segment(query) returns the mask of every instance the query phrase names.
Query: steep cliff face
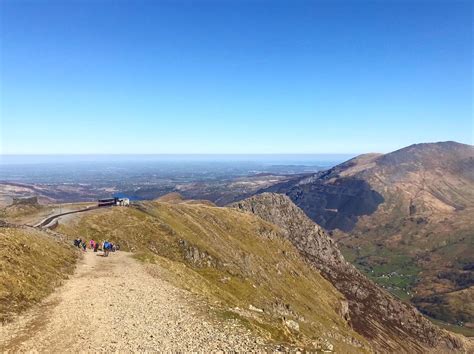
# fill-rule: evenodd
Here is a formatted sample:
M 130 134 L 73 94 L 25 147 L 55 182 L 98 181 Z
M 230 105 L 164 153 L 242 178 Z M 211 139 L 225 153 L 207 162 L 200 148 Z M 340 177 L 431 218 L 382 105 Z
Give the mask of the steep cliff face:
M 426 319 L 413 307 L 399 301 L 377 286 L 353 266 L 346 262 L 331 238 L 286 196 L 272 193 L 264 193 L 230 205 L 243 211 L 255 214 L 264 220 L 279 226 L 287 239 L 291 241 L 308 262 L 314 267 L 342 293 L 348 301 L 348 312 L 346 316 L 355 330 L 372 341 L 376 347 L 382 350 L 395 351 L 425 351 L 429 349 L 462 350 L 463 344 L 461 340 L 441 330 Z

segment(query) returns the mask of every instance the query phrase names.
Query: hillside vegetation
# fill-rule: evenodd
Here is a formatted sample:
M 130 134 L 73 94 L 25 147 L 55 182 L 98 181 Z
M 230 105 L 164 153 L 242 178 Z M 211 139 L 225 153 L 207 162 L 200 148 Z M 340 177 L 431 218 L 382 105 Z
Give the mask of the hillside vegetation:
M 363 337 L 352 330 L 344 317 L 346 303 L 344 297 L 326 280 L 303 260 L 293 245 L 284 238 L 279 228 L 253 215 L 244 214 L 230 208 L 219 208 L 207 205 L 185 203 L 167 198 L 167 202 L 157 201 L 140 203 L 137 208 L 112 208 L 85 213 L 59 226 L 58 230 L 73 237 L 77 236 L 99 240 L 107 239 L 121 245 L 122 249 L 133 251 L 138 259 L 158 267 L 151 266 L 150 271 L 182 287 L 202 296 L 211 306 L 211 311 L 216 317 L 234 318 L 273 342 L 297 346 L 308 349 L 332 349 L 343 352 L 368 351 L 369 346 Z
M 14 198 L 12 202 L 8 205 L 0 209 L 0 219 L 7 220 L 5 221 L 21 224 L 27 224 L 36 219 L 46 216 L 52 209 L 53 207 L 39 204 L 37 197 L 30 197 L 28 198 Z
M 77 253 L 70 247 L 61 242 L 56 240 L 44 232 L 30 228 L 16 227 L 0 227 L 0 323 L 9 320 L 14 314 L 22 311 L 41 300 L 47 295 L 53 291 L 55 287 L 62 283 L 74 269 Z

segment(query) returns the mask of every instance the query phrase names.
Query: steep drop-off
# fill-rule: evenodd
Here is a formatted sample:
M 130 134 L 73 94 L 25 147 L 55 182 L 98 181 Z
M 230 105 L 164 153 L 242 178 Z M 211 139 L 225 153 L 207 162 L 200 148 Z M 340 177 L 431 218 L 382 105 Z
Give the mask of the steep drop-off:
M 354 329 L 369 339 L 381 350 L 414 352 L 437 348 L 437 350 L 448 349 L 458 349 L 462 347 L 462 342 L 438 328 L 425 318 L 414 308 L 397 300 L 374 284 L 353 266 L 346 262 L 330 237 L 317 225 L 312 221 L 286 196 L 278 194 L 265 193 L 231 205 L 239 209 L 259 216 L 263 219 L 279 226 L 284 232 L 285 237 L 292 242 L 304 258 L 339 290 L 349 301 L 348 317 Z

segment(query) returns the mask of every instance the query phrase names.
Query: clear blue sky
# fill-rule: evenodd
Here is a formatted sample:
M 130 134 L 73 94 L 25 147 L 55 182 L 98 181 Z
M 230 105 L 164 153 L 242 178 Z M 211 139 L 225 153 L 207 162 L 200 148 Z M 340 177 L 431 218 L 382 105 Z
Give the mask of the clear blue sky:
M 87 0 L 80 1 L 1 0 L 1 152 L 5 154 L 26 153 L 355 153 L 374 151 L 385 152 L 414 143 L 447 140 L 473 144 L 472 85 L 472 30 L 473 10 L 472 1 L 261 1 L 133 1 Z

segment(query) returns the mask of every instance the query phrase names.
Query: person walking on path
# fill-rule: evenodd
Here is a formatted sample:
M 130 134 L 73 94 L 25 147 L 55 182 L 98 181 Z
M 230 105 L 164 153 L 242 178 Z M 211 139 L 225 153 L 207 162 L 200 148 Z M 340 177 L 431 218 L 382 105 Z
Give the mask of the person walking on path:
M 108 241 L 104 241 L 103 246 L 103 255 L 104 257 L 108 257 L 109 253 L 109 243 Z

